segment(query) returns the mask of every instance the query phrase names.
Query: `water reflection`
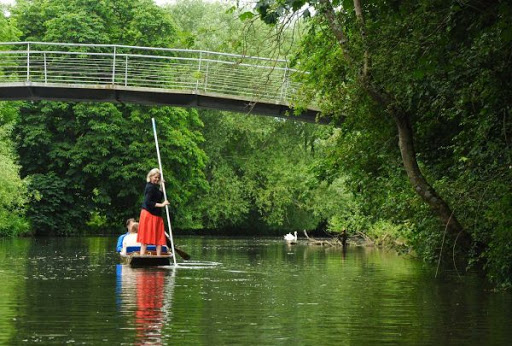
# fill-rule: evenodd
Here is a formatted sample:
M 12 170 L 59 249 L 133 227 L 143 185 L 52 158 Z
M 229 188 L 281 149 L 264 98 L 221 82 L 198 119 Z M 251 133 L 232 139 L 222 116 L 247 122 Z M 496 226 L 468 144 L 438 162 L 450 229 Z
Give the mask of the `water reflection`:
M 175 271 L 171 269 L 155 268 L 132 268 L 126 265 L 117 265 L 117 272 L 118 282 L 117 293 L 118 301 L 121 311 L 134 311 L 135 345 L 163 345 L 163 329 L 171 321 L 171 315 L 174 289 L 175 275 Z
M 459 276 L 444 270 L 438 278 L 434 278 L 436 268 L 379 250 L 349 246 L 344 254 L 340 248 L 308 246 L 302 243 L 288 247 L 280 239 L 245 239 L 192 237 L 183 242 L 195 260 L 175 269 L 136 269 L 120 266 L 118 254 L 112 251 L 117 238 L 59 238 L 0 240 L 0 345 L 173 345 L 479 345 L 509 345 L 512 338 L 512 295 L 508 292 L 492 292 L 483 287 L 481 279 L 474 275 Z

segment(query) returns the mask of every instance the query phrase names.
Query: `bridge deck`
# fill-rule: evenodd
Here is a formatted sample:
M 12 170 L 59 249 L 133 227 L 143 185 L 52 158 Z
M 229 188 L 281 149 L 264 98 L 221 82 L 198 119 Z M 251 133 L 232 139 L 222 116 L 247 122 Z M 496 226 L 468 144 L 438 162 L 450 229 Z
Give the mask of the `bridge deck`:
M 193 94 L 180 90 L 166 90 L 150 88 L 132 87 L 125 87 L 114 85 L 78 85 L 50 84 L 27 82 L 19 83 L 0 83 L 0 100 L 43 100 L 87 102 L 133 103 L 149 105 L 159 105 L 213 109 L 294 119 L 299 121 L 325 123 L 325 120 L 321 118 L 317 119 L 318 111 L 309 109 L 304 111 L 299 115 L 293 115 L 293 109 L 285 105 L 247 101 L 227 95 L 217 94 Z
M 280 117 L 286 117 L 293 112 L 293 104 L 302 92 L 301 84 L 295 81 L 298 71 L 288 68 L 287 61 L 203 51 L 124 46 L 30 42 L 12 43 L 0 43 L 0 100 L 47 100 L 134 103 L 153 105 L 166 105 L 215 109 Z M 315 122 L 319 111 L 312 105 L 300 115 L 290 117 L 302 121 Z

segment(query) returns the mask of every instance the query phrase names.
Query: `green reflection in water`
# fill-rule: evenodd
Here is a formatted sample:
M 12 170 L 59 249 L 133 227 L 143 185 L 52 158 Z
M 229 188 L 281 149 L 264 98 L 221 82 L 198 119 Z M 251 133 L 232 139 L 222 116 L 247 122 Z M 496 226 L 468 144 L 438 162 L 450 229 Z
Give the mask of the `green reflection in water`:
M 288 246 L 278 239 L 180 238 L 176 242 L 198 262 L 188 268 L 134 269 L 119 265 L 118 255 L 113 252 L 116 238 L 97 238 L 3 240 L 0 244 L 0 269 L 4 283 L 0 286 L 0 343 L 14 345 L 31 343 L 54 344 L 75 343 L 96 345 L 101 344 L 166 344 L 333 345 L 379 345 L 383 344 L 422 345 L 507 345 L 512 332 L 512 301 L 510 293 L 492 293 L 485 289 L 477 276 L 469 275 L 461 279 L 453 272 L 443 271 L 440 278 L 434 279 L 435 268 L 375 249 L 349 248 L 345 253 L 338 249 L 307 246 L 303 244 Z
M 9 344 L 8 340 L 16 334 L 16 321 L 20 314 L 16 302 L 25 289 L 25 281 L 23 274 L 28 263 L 27 254 L 29 248 L 31 244 L 29 240 L 25 239 L 4 239 L 0 238 L 0 331 L 0 344 L 5 345 Z

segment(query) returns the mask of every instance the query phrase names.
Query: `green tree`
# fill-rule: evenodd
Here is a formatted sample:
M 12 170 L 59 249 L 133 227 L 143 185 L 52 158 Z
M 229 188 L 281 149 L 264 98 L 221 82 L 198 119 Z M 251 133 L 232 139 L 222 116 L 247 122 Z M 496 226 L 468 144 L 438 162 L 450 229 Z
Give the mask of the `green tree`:
M 309 34 L 301 45 L 301 51 L 297 58 L 298 65 L 311 73 L 305 78 L 320 96 L 325 111 L 346 119 L 341 125 L 346 131 L 340 140 L 339 154 L 348 153 L 358 157 L 357 170 L 344 169 L 354 180 L 353 190 L 368 197 L 367 205 L 376 209 L 387 187 L 397 188 L 404 177 L 396 165 L 399 156 L 413 190 L 443 221 L 438 227 L 430 221 L 424 209 L 409 192 L 399 189 L 390 196 L 397 202 L 395 217 L 386 208 L 380 212 L 390 220 L 414 220 L 416 228 L 411 237 L 426 252 L 432 254 L 436 247 L 440 247 L 446 224 L 449 243 L 476 260 L 483 258 L 494 281 L 509 284 L 512 271 L 509 248 L 510 240 L 502 230 L 510 225 L 510 204 L 511 154 L 509 142 L 510 134 L 511 70 L 509 62 L 512 47 L 511 8 L 509 3 L 501 1 L 490 3 L 480 1 L 458 2 L 428 1 L 375 2 L 318 0 L 309 3 L 317 12 L 310 21 Z M 286 14 L 303 12 L 308 18 L 313 11 L 303 8 L 305 1 L 258 1 L 257 10 L 266 23 L 278 23 Z M 354 140 L 365 139 L 369 146 L 366 150 Z M 398 149 L 392 145 L 398 137 Z M 365 182 L 359 188 L 357 181 Z M 334 164 L 343 167 L 340 161 Z
M 314 172 L 308 168 L 315 162 L 314 151 L 315 141 L 331 129 L 311 124 L 306 124 L 274 118 L 257 117 L 250 115 L 217 114 L 216 112 L 208 112 L 201 114 L 206 124 L 204 132 L 205 140 L 205 150 L 208 154 L 207 173 L 210 189 L 201 199 L 205 217 L 205 226 L 210 228 L 235 227 L 262 231 L 277 230 L 295 230 L 299 228 L 315 229 L 324 215 L 313 216 L 313 203 L 315 188 L 310 185 L 314 178 Z
M 119 107 L 112 104 L 66 103 L 42 102 L 23 106 L 15 132 L 23 175 L 33 177 L 31 188 L 39 192 L 39 198 L 31 204 L 29 214 L 37 231 L 43 233 L 59 232 L 74 233 L 83 229 L 83 223 L 89 219 L 92 212 L 105 216 L 109 224 L 119 224 L 120 220 L 138 213 L 147 171 L 157 165 L 150 118 L 157 118 L 161 151 L 165 169 L 166 187 L 173 203 L 173 208 L 178 220 L 177 226 L 187 227 L 187 202 L 204 185 L 203 180 L 204 155 L 197 145 L 203 140 L 199 130 L 202 125 L 195 112 L 167 107 L 155 108 L 136 106 Z
M 310 124 L 304 124 L 256 116 L 212 111 L 199 111 L 205 124 L 205 141 L 203 147 L 208 157 L 206 173 L 210 188 L 200 199 L 197 207 L 201 212 L 203 225 L 208 228 L 244 230 L 248 232 L 274 232 L 299 229 L 315 229 L 322 221 L 332 217 L 335 208 L 325 206 L 328 202 L 320 196 L 326 191 L 317 188 L 311 167 L 315 161 L 313 143 L 331 130 Z M 179 29 L 180 44 L 188 48 L 285 58 L 289 54 L 294 42 L 301 33 L 300 22 L 291 30 L 269 27 L 251 17 L 224 4 L 191 0 L 178 2 L 168 7 Z
M 255 17 L 242 13 L 226 3 L 200 0 L 185 0 L 175 2 L 166 6 L 178 28 L 177 33 L 179 39 L 178 44 L 184 48 L 196 49 L 263 57 L 284 58 L 290 55 L 293 44 L 302 34 L 302 26 L 297 21 L 291 31 L 265 25 Z
M 17 26 L 22 32 L 24 39 L 32 41 L 86 43 L 123 44 L 141 46 L 169 47 L 176 40 L 175 28 L 169 14 L 150 0 L 138 0 L 129 2 L 117 0 L 105 1 L 83 0 L 72 0 L 68 1 L 60 0 L 19 0 L 12 9 L 12 13 L 17 22 Z
M 0 235 L 14 235 L 29 231 L 29 225 L 24 218 L 24 206 L 27 201 L 27 192 L 25 182 L 20 179 L 19 172 L 20 167 L 18 166 L 14 149 L 14 145 L 11 139 L 11 134 L 14 122 L 17 118 L 17 105 L 14 103 L 0 102 Z M 4 13 L 3 4 L 0 8 L 0 41 L 16 41 L 19 33 L 11 19 L 7 18 Z M 3 73 L 0 68 L 0 75 Z
M 187 207 L 192 197 L 205 186 L 203 170 L 205 157 L 198 145 L 203 140 L 200 131 L 202 124 L 196 111 L 166 107 L 155 108 L 133 105 L 42 102 L 24 104 L 20 111 L 20 119 L 16 125 L 15 135 L 23 176 L 31 177 L 31 190 L 37 191 L 36 198 L 30 205 L 28 214 L 36 231 L 42 234 L 70 234 L 84 231 L 85 223 L 92 219 L 103 220 L 103 224 L 121 226 L 124 219 L 138 215 L 146 173 L 157 164 L 150 119 L 157 118 L 162 156 L 168 190 L 177 227 L 192 227 L 192 209 Z M 12 11 L 25 40 L 90 43 L 120 43 L 124 44 L 169 47 L 175 39 L 175 28 L 168 14 L 150 0 L 138 0 L 127 3 L 123 1 L 19 1 Z
M 0 235 L 15 235 L 29 231 L 29 223 L 24 219 L 25 211 L 25 206 L 28 200 L 26 183 L 20 179 L 19 172 L 20 168 L 16 162 L 16 157 L 13 143 L 11 139 L 11 134 L 13 126 L 13 119 L 17 114 L 16 106 L 12 103 L 0 102 Z

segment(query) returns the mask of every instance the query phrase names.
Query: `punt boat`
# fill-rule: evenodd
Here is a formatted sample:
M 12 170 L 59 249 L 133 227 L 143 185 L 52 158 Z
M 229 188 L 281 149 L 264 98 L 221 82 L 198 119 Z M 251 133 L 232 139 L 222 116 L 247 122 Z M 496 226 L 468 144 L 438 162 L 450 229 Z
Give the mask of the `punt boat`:
M 167 246 L 162 246 L 162 253 L 160 256 L 156 255 L 156 246 L 147 246 L 147 250 L 145 255 L 140 255 L 140 246 L 128 246 L 126 249 L 126 253 L 120 253 L 121 260 L 123 264 L 126 264 L 132 267 L 139 267 L 162 266 L 171 265 L 171 260 L 173 255 L 169 252 Z

